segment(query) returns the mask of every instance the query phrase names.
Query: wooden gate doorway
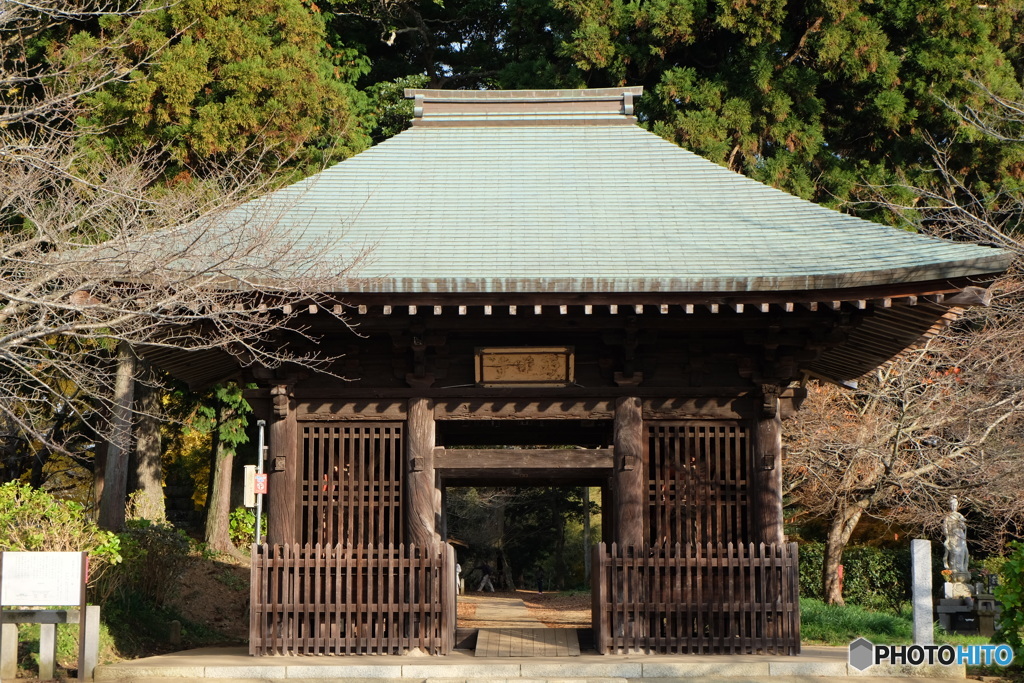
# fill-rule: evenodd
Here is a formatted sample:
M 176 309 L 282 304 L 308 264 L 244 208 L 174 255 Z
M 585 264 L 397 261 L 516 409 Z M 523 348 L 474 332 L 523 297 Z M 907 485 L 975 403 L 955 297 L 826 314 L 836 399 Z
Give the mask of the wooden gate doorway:
M 522 599 L 533 604 L 550 601 L 552 590 L 588 586 L 589 546 L 611 536 L 602 536 L 604 516 L 610 508 L 612 464 L 612 422 L 608 420 L 512 420 L 438 421 L 438 443 L 434 463 L 443 499 L 439 533 L 454 546 L 466 577 L 466 593 L 474 596 L 482 578 L 478 568 L 485 563 L 493 569 L 493 584 L 506 601 Z M 504 613 L 500 609 L 493 613 L 495 624 L 485 618 L 472 620 L 482 628 L 500 628 Z M 575 615 L 566 628 L 588 628 L 591 619 Z M 542 584 L 549 596 L 536 595 Z

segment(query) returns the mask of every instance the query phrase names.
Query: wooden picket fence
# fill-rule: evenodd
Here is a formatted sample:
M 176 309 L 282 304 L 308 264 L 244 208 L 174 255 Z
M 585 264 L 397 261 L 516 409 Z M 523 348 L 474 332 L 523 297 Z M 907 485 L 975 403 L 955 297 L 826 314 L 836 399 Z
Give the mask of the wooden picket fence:
M 606 654 L 634 651 L 669 653 L 743 653 L 798 654 L 800 649 L 797 544 L 679 545 L 667 548 L 622 549 L 602 543 L 593 548 L 592 579 L 593 624 L 597 651 Z
M 446 654 L 453 649 L 456 625 L 454 548 L 445 544 L 438 552 L 426 552 L 411 545 L 367 547 L 278 545 L 263 545 L 252 548 L 251 587 L 250 648 L 251 655 L 278 654 L 399 654 L 415 647 L 432 654 Z

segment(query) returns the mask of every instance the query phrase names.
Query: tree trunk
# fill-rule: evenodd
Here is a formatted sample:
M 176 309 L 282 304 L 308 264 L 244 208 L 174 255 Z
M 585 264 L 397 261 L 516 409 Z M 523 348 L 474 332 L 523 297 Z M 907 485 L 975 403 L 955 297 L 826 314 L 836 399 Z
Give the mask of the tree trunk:
M 591 566 L 591 535 L 590 512 L 590 491 L 589 487 L 583 487 L 583 548 L 584 570 L 584 581 L 588 586 L 590 582 Z
M 556 539 L 553 558 L 555 574 L 554 579 L 554 587 L 559 590 L 563 590 L 567 584 L 567 578 L 568 570 L 565 555 L 565 527 L 566 525 L 565 514 L 563 507 L 564 500 L 561 489 L 554 489 L 558 496 L 554 509 L 556 517 Z
M 832 519 L 826 542 L 823 563 L 823 596 L 826 604 L 843 605 L 842 584 L 839 573 L 843 553 L 855 528 L 864 511 L 863 507 L 855 505 L 842 510 Z
M 231 508 L 231 487 L 233 463 L 235 454 L 233 447 L 225 443 L 223 439 L 215 438 L 213 446 L 213 457 L 211 463 L 211 486 L 207 499 L 207 511 L 204 541 L 209 549 L 219 552 L 223 552 L 241 559 L 245 556 L 231 542 L 229 531 L 229 520 Z M 225 420 L 233 419 L 234 411 L 226 406 L 218 406 L 215 436 Z
M 505 553 L 505 521 L 508 489 L 501 489 L 497 498 L 498 503 L 496 507 L 494 516 L 497 542 L 497 555 L 496 564 L 499 568 L 500 582 L 498 588 L 515 591 L 515 582 L 512 574 L 512 570 Z
M 93 471 L 93 503 L 97 521 L 102 501 L 105 485 L 106 463 L 107 453 L 109 449 L 109 442 L 105 440 L 101 440 L 96 443 L 95 449 Z
M 103 485 L 98 522 L 102 528 L 116 531 L 123 527 L 125 519 L 126 489 L 128 456 L 131 444 L 133 413 L 132 409 L 134 388 L 135 356 L 127 342 L 120 342 L 117 347 L 118 353 L 114 392 L 114 399 L 110 422 L 110 438 L 108 442 L 106 459 L 103 476 Z
M 135 435 L 135 481 L 138 493 L 136 497 L 136 513 L 139 517 L 153 521 L 164 521 L 166 516 L 163 488 L 162 451 L 161 445 L 160 418 L 162 414 L 161 392 L 154 384 L 154 372 L 148 363 L 144 363 L 141 374 L 144 381 L 136 384 L 137 407 L 139 415 Z

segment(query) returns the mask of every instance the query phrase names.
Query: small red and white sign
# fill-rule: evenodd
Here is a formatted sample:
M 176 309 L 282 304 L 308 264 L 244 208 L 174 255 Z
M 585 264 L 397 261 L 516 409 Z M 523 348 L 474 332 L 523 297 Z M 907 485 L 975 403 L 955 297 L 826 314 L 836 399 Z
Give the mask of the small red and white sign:
M 259 494 L 267 494 L 268 490 L 268 475 L 264 473 L 265 474 L 256 474 L 254 477 L 254 493 Z

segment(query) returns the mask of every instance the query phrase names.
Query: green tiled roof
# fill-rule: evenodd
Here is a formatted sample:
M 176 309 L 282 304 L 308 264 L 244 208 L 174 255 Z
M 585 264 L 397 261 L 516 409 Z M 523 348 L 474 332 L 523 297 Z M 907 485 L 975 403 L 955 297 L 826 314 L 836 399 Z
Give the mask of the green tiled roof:
M 368 246 L 371 256 L 342 288 L 346 291 L 412 293 L 602 292 L 743 292 L 829 289 L 928 281 L 998 272 L 1009 266 L 1009 254 L 987 247 L 951 243 L 860 220 L 795 197 L 729 171 L 619 118 L 615 121 L 591 121 L 586 125 L 561 125 L 556 121 L 519 121 L 520 125 L 419 125 L 318 174 L 234 211 L 234 220 L 271 207 L 288 239 L 301 243 L 329 239 L 331 256 L 347 257 Z

